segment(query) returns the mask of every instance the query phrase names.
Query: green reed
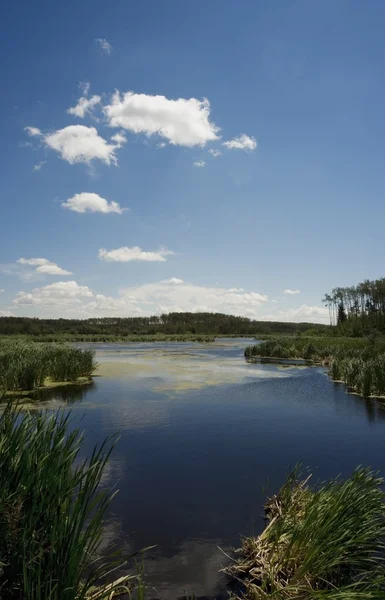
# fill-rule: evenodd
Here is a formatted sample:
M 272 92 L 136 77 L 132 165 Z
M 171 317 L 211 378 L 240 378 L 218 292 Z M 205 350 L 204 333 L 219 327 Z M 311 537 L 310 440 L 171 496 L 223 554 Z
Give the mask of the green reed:
M 81 349 L 65 344 L 46 344 L 31 342 L 3 342 L 0 346 L 0 390 L 6 391 L 21 390 L 32 390 L 43 385 L 48 378 L 54 382 L 76 381 L 80 377 L 91 377 L 97 366 L 94 359 L 94 352 L 89 349 Z
M 101 489 L 101 479 L 113 445 L 113 439 L 95 448 L 89 460 L 80 460 L 79 455 L 83 442 L 83 437 L 78 428 L 74 427 L 69 417 L 60 412 L 55 414 L 41 413 L 21 413 L 8 405 L 0 418 L 0 597 L 4 600 L 82 600 L 86 598 L 109 598 L 117 584 L 104 591 L 100 587 L 95 595 L 94 586 L 101 583 L 106 586 L 112 565 L 100 560 L 98 553 L 102 537 L 105 512 L 112 498 L 111 492 Z M 124 583 L 119 579 L 119 588 Z
M 306 600 L 322 598 L 352 600 L 366 599 L 373 600 L 385 597 L 385 569 L 384 565 L 385 513 L 383 481 L 369 470 L 359 469 L 346 481 L 334 480 L 312 491 L 308 486 L 308 479 L 300 481 L 297 471 L 291 474 L 277 495 L 270 498 L 266 506 L 267 526 L 260 536 L 244 539 L 236 560 L 224 572 L 243 581 L 245 589 L 234 597 L 250 600 L 256 600 L 273 597 L 279 600 L 301 599 Z
M 383 341 L 343 338 L 338 339 L 324 338 L 317 338 L 311 339 L 303 337 L 271 339 L 260 344 L 247 347 L 245 351 L 245 357 L 249 360 L 264 358 L 305 359 L 316 364 L 322 364 L 328 367 L 328 372 L 333 380 L 344 382 L 349 389 L 365 397 L 385 395 L 385 346 Z

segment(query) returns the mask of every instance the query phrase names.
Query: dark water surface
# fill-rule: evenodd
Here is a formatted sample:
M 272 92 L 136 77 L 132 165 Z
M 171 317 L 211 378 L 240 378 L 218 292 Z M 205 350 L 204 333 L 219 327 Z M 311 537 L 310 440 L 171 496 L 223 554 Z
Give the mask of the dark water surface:
M 332 383 L 322 369 L 249 364 L 242 358 L 246 340 L 221 340 L 212 344 L 160 344 L 95 345 L 101 376 L 95 379 L 95 385 L 81 393 L 82 398 L 73 408 L 75 413 L 84 414 L 83 425 L 87 433 L 86 450 L 118 430 L 121 434 L 105 477 L 105 482 L 118 488 L 119 492 L 112 504 L 105 544 L 117 542 L 129 551 L 157 543 L 157 549 L 149 553 L 145 561 L 145 569 L 154 591 L 150 595 L 171 599 L 194 593 L 196 597 L 220 597 L 224 592 L 224 581 L 217 572 L 226 559 L 218 546 L 228 552 L 230 545 L 239 545 L 239 535 L 258 531 L 263 527 L 262 508 L 266 493 L 275 493 L 290 468 L 299 462 L 311 468 L 315 480 L 350 474 L 357 465 L 369 465 L 385 474 L 385 411 L 379 403 L 366 401 L 345 392 L 343 386 Z

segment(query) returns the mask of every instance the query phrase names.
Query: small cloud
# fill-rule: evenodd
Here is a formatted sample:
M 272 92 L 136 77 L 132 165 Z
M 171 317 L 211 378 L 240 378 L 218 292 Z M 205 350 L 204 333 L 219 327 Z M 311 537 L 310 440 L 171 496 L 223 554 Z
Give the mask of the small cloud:
M 78 101 L 76 105 L 67 109 L 67 113 L 80 118 L 84 118 L 86 115 L 91 113 L 94 109 L 96 105 L 100 103 L 102 97 L 95 95 L 90 98 L 84 96 L 78 99 Z
M 92 160 L 97 159 L 108 165 L 112 163 L 116 165 L 117 161 L 115 154 L 117 146 L 109 143 L 99 135 L 96 127 L 89 127 L 82 125 L 71 125 L 44 135 L 38 128 L 30 127 L 25 128 L 29 135 L 36 136 L 41 136 L 46 146 L 58 152 L 61 158 L 71 164 L 78 163 L 84 163 L 89 164 Z
M 274 303 L 278 303 L 278 301 L 276 299 L 272 299 L 273 304 Z
M 120 207 L 118 203 L 114 201 L 108 201 L 95 193 L 83 192 L 74 195 L 60 205 L 64 208 L 79 213 L 104 213 L 102 214 L 113 213 L 121 214 L 125 211 L 130 209 Z
M 127 139 L 123 132 L 121 132 L 112 136 L 111 139 L 113 141 L 116 143 L 118 148 L 122 147 L 127 141 Z
M 245 134 L 243 134 L 237 137 L 236 137 L 229 141 L 221 143 L 222 145 L 229 149 L 242 149 L 246 151 L 254 151 L 257 147 L 257 143 L 254 137 L 250 137 Z
M 4 289 L 0 289 L 0 293 L 4 293 L 6 291 Z
M 42 134 L 42 132 L 38 128 L 30 126 L 26 126 L 28 127 L 25 127 L 25 131 L 27 131 L 28 135 L 35 137 L 43 135 Z
M 222 152 L 220 150 L 216 149 L 209 149 L 209 152 L 212 156 L 217 157 L 221 156 L 222 154 Z
M 161 149 L 162 148 L 166 147 L 167 144 L 165 142 L 161 142 L 157 144 L 157 148 Z
M 166 262 L 166 256 L 172 255 L 175 253 L 164 248 L 157 251 L 144 251 L 139 247 L 136 246 L 132 247 L 123 247 L 109 251 L 100 248 L 98 255 L 100 259 L 110 262 L 129 262 L 134 261 L 157 262 Z
M 206 165 L 205 161 L 201 160 L 200 161 L 196 161 L 193 163 L 195 167 L 202 168 Z
M 43 166 L 48 162 L 46 161 L 41 161 L 33 166 L 33 171 L 40 171 Z
M 300 290 L 296 289 L 296 290 L 289 289 L 285 289 L 283 293 L 287 295 L 295 295 L 300 294 Z
M 29 259 L 21 258 L 16 261 L 20 264 L 29 266 L 36 267 L 35 271 L 40 274 L 53 275 L 69 275 L 73 274 L 70 271 L 63 269 L 56 264 L 44 258 L 31 258 Z
M 111 55 L 112 51 L 112 46 L 108 41 L 107 39 L 103 38 L 98 38 L 95 40 L 97 44 L 98 43 L 101 49 L 105 54 L 110 55 Z

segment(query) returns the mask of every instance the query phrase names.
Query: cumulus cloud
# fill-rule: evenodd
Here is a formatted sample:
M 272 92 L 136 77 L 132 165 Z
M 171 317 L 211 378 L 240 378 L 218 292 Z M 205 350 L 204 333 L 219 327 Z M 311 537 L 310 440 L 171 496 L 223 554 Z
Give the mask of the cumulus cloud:
M 94 95 L 90 98 L 85 97 L 87 96 L 80 97 L 76 105 L 67 109 L 67 113 L 75 116 L 80 118 L 84 118 L 88 114 L 89 114 L 94 110 L 95 106 L 99 104 L 101 100 L 101 97 L 97 95 Z
M 155 96 L 130 92 L 122 94 L 117 90 L 113 95 L 110 103 L 103 108 L 110 126 L 122 128 L 137 134 L 142 133 L 148 136 L 156 134 L 168 140 L 170 144 L 190 147 L 199 145 L 204 146 L 207 142 L 217 140 L 217 134 L 219 130 L 209 119 L 210 115 L 210 104 L 207 99 L 199 100 L 195 98 L 186 99 L 182 98 L 173 100 L 160 95 Z
M 101 260 L 112 262 L 127 262 L 136 261 L 159 262 L 165 262 L 167 256 L 175 254 L 171 251 L 163 248 L 158 251 L 143 251 L 138 245 L 133 247 L 122 247 L 108 251 L 104 249 L 100 249 L 98 255 Z
M 10 311 L 6 310 L 1 310 L 0 308 L 0 317 L 10 317 L 15 315 Z
M 100 47 L 103 52 L 108 55 L 111 55 L 112 51 L 112 46 L 108 41 L 106 38 L 97 38 L 95 41 Z
M 244 291 L 238 288 L 208 287 L 192 284 L 175 277 L 166 280 L 135 286 L 121 290 L 117 296 L 107 296 L 97 293 L 85 286 L 81 286 L 74 281 L 62 282 L 33 289 L 31 292 L 20 291 L 14 300 L 14 304 L 18 306 L 41 308 L 41 314 L 60 317 L 65 313 L 70 313 L 78 317 L 93 316 L 127 316 L 160 314 L 166 312 L 177 311 L 206 312 L 219 312 L 257 318 L 260 314 L 260 309 L 267 303 L 267 296 L 261 293 Z
M 0 293 L 4 293 L 6 291 L 4 289 L 0 289 Z
M 285 289 L 283 293 L 287 295 L 296 295 L 300 294 L 300 290 L 296 289 L 292 290 L 293 289 Z
M 118 163 L 114 151 L 119 147 L 114 144 L 110 144 L 98 134 L 96 127 L 89 127 L 81 125 L 71 125 L 53 132 L 45 134 L 41 133 L 37 128 L 31 127 L 27 127 L 28 135 L 41 136 L 46 146 L 58 152 L 61 158 L 71 164 L 78 163 L 89 163 L 95 159 L 99 160 L 109 165 Z
M 206 164 L 205 161 L 201 160 L 200 161 L 196 161 L 192 164 L 195 164 L 193 165 L 199 168 L 203 168 L 205 165 Z
M 41 170 L 41 168 L 45 165 L 47 161 L 40 161 L 40 162 L 34 165 L 33 170 L 34 171 L 36 172 Z
M 69 198 L 60 205 L 64 208 L 79 213 L 85 213 L 89 212 L 94 213 L 98 212 L 103 214 L 114 213 L 120 214 L 129 209 L 120 207 L 119 203 L 112 201 L 108 201 L 95 193 L 87 192 L 83 192 L 74 195 L 73 197 Z
M 209 149 L 209 152 L 212 156 L 217 157 L 221 156 L 222 154 L 222 152 L 220 150 L 216 149 Z
M 86 286 L 82 286 L 74 281 L 62 281 L 38 288 L 34 288 L 31 292 L 26 292 L 22 291 L 18 292 L 13 302 L 16 305 L 32 305 L 39 306 L 54 305 L 60 307 L 67 304 L 80 303 L 81 299 L 92 297 L 94 293 Z
M 44 258 L 31 258 L 29 259 L 21 258 L 17 260 L 18 264 L 35 267 L 36 274 L 37 273 L 49 275 L 71 275 L 71 272 L 60 267 L 56 264 Z
M 245 134 L 241 134 L 241 135 L 230 140 L 222 143 L 222 145 L 229 149 L 242 149 L 248 151 L 252 151 L 256 149 L 257 143 L 254 137 L 250 137 Z

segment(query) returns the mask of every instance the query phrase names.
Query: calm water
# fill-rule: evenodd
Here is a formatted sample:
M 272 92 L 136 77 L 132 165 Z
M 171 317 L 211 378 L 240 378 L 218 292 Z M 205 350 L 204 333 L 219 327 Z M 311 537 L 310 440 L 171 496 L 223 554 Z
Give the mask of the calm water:
M 74 412 L 85 416 L 82 423 L 87 432 L 87 450 L 117 430 L 121 435 L 105 477 L 105 484 L 117 486 L 119 493 L 113 502 L 104 545 L 116 542 L 130 552 L 157 543 L 157 549 L 148 554 L 145 563 L 149 584 L 155 588 L 151 596 L 172 599 L 194 592 L 195 597 L 222 597 L 225 583 L 217 571 L 227 561 L 219 547 L 226 551 L 233 545 L 239 545 L 239 534 L 249 534 L 263 527 L 262 508 L 267 492 L 273 493 L 283 481 L 288 470 L 299 462 L 311 468 L 315 480 L 349 474 L 359 464 L 370 465 L 385 474 L 385 411 L 379 404 L 346 394 L 342 386 L 332 383 L 321 369 L 247 364 L 242 356 L 247 340 L 222 340 L 212 344 L 160 344 L 95 345 L 101 375 L 90 388 L 77 391 L 79 401 L 73 407 Z M 75 398 L 68 390 L 66 401 Z

